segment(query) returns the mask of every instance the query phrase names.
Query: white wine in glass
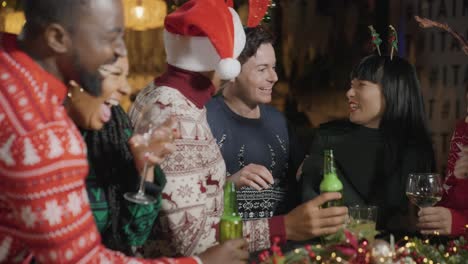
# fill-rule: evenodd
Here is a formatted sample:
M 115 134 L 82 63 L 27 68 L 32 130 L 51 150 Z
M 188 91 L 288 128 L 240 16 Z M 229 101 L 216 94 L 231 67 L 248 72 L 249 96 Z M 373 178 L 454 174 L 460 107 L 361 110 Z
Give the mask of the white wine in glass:
M 353 205 L 348 207 L 348 213 L 349 217 L 347 227 L 358 239 L 364 238 L 368 240 L 369 242 L 373 242 L 376 234 L 377 234 L 376 229 L 376 225 L 378 209 L 377 206 L 369 205 Z
M 435 173 L 414 173 L 410 174 L 407 180 L 406 190 L 406 194 L 409 200 L 414 204 L 420 208 L 429 207 L 433 206 L 441 200 L 443 191 L 442 182 L 440 175 Z
M 142 143 L 145 150 L 145 158 L 143 172 L 140 179 L 138 191 L 136 192 L 128 192 L 124 194 L 124 198 L 129 201 L 139 204 L 151 204 L 157 202 L 157 198 L 145 193 L 145 188 L 144 184 L 148 169 L 148 162 L 146 157 L 151 154 L 151 143 L 153 135 L 155 132 L 170 116 L 169 110 L 163 105 L 157 102 L 153 103 L 149 103 L 143 108 L 138 117 L 134 130 L 134 135 L 140 135 L 142 139 Z

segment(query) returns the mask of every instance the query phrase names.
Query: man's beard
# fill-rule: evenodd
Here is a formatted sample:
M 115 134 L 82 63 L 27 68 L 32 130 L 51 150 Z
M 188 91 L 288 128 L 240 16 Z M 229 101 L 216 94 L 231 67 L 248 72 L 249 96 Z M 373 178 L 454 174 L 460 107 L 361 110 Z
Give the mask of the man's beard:
M 81 87 L 86 91 L 93 96 L 100 96 L 102 92 L 102 84 L 103 78 L 97 69 L 95 73 L 91 73 L 85 69 L 82 65 L 78 56 L 74 56 L 74 67 L 78 74 L 78 80 L 76 80 Z

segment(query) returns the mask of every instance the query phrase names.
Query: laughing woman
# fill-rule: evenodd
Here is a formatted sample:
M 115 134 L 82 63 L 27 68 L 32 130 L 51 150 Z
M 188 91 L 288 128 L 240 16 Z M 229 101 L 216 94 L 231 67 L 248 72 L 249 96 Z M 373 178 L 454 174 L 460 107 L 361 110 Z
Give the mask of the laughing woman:
M 302 196 L 304 200 L 313 199 L 319 192 L 319 185 L 322 178 L 323 156 L 324 149 L 333 149 L 339 178 L 344 184 L 344 201 L 346 205 L 367 204 L 377 205 L 379 209 L 377 228 L 395 232 L 414 231 L 414 217 L 410 217 L 412 208 L 405 195 L 405 185 L 409 172 L 430 172 L 434 167 L 434 154 L 426 122 L 422 95 L 414 67 L 405 60 L 397 57 L 371 55 L 363 59 L 352 73 L 351 87 L 346 94 L 349 105 L 349 120 L 332 122 L 321 125 L 311 147 L 310 156 L 304 161 L 302 171 Z
M 132 133 L 132 128 L 125 112 L 119 104 L 122 98 L 130 93 L 130 88 L 126 80 L 128 73 L 128 63 L 127 58 L 120 58 L 114 64 L 103 66 L 101 72 L 104 77 L 103 82 L 103 97 L 92 97 L 76 86 L 72 87 L 66 105 L 67 110 L 70 116 L 80 129 L 88 149 L 88 159 L 90 167 L 89 174 L 86 180 L 86 186 L 91 207 L 97 225 L 103 239 L 103 243 L 108 247 L 132 255 L 132 247 L 139 246 L 145 242 L 155 220 L 160 206 L 160 187 L 164 178 L 159 170 L 154 175 L 152 169 L 147 176 L 146 188 L 149 193 L 159 198 L 158 203 L 147 205 L 140 205 L 127 202 L 122 195 L 128 191 L 136 191 L 139 179 L 139 173 L 137 167 L 141 167 L 134 158 L 139 152 L 128 143 Z M 89 105 L 97 104 L 101 111 L 85 111 L 94 108 Z

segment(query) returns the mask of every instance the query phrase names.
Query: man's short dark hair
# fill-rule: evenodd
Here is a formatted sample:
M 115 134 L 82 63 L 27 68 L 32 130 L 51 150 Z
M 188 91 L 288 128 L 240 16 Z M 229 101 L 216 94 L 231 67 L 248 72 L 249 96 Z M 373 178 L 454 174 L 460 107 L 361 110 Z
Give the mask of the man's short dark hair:
M 73 25 L 77 20 L 78 15 L 83 7 L 85 7 L 89 4 L 89 0 L 23 0 L 23 6 L 27 23 L 27 27 L 35 31 L 45 27 L 49 24 L 54 23 L 60 24 L 68 29 L 73 29 Z
M 263 44 L 274 44 L 275 39 L 272 33 L 263 26 L 259 25 L 259 26 L 251 28 L 245 28 L 246 40 L 246 44 L 238 59 L 242 65 L 251 57 L 254 56 L 259 48 Z

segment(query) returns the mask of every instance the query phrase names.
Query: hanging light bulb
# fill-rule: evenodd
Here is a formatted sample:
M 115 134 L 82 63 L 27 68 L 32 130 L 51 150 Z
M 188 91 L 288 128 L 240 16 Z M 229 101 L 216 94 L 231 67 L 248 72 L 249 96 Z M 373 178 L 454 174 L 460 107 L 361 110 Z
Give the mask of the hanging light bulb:
M 142 5 L 142 0 L 137 0 L 136 5 L 134 8 L 134 13 L 135 11 L 136 18 L 141 19 L 143 18 L 145 9 L 144 8 Z
M 23 12 L 19 11 L 8 11 L 5 17 L 4 30 L 6 32 L 7 32 L 15 34 L 19 34 L 21 31 L 25 23 L 25 17 Z
M 135 30 L 141 31 L 154 28 L 158 28 L 163 26 L 165 17 L 167 13 L 167 6 L 165 0 L 124 0 L 125 16 L 125 23 L 126 27 L 130 29 Z
M 141 19 L 143 17 L 145 9 L 141 6 L 136 6 L 134 9 L 135 14 L 137 18 Z

